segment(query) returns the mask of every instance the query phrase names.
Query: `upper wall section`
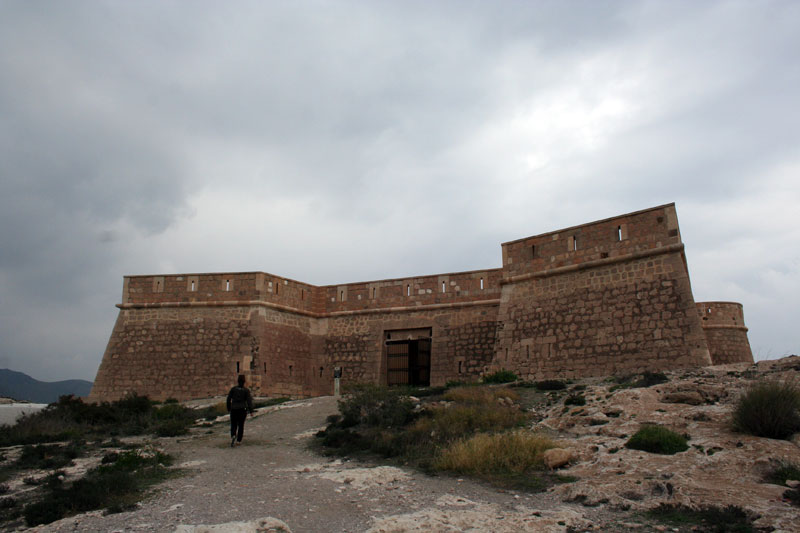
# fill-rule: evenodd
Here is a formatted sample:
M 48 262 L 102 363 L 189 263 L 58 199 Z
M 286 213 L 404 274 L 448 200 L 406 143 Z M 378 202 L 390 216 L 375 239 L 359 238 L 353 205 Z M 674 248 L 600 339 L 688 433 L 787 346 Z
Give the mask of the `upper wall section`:
M 506 277 L 554 269 L 651 250 L 681 243 L 675 204 L 666 205 L 526 238 L 520 239 L 502 244 L 503 268 Z
M 188 305 L 200 303 L 249 303 L 255 301 L 271 303 L 275 305 L 301 311 L 314 312 L 314 297 L 317 287 L 308 284 L 262 272 L 241 273 L 190 274 L 159 276 L 126 276 L 124 279 L 122 301 L 123 305 L 138 306 L 152 304 L 183 304 Z
M 445 305 L 498 300 L 500 295 L 501 269 L 475 271 L 318 287 L 263 272 L 169 275 L 163 276 L 125 276 L 123 286 L 122 307 L 214 305 L 256 305 L 261 303 L 306 314 L 317 315 L 341 312 L 357 312 L 417 307 L 424 305 Z
M 329 314 L 412 309 L 422 306 L 460 306 L 474 304 L 499 304 L 502 283 L 521 275 L 545 272 L 564 267 L 629 256 L 633 254 L 680 245 L 681 240 L 674 203 L 662 206 L 509 242 L 502 244 L 503 268 L 325 286 L 316 286 L 262 272 L 170 275 L 162 276 L 125 276 L 121 307 L 216 305 L 266 305 L 313 316 L 325 316 Z
M 500 299 L 501 269 L 486 270 L 377 281 L 322 287 L 326 313 L 404 308 L 424 305 L 457 304 Z

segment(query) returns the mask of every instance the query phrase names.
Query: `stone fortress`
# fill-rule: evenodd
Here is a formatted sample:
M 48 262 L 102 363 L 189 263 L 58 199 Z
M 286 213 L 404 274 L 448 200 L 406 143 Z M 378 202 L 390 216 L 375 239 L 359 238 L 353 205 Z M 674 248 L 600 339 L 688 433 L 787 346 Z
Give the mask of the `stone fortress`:
M 245 374 L 254 394 L 304 397 L 333 394 L 335 369 L 341 373 L 341 383 L 370 382 L 380 384 L 442 385 L 451 380 L 473 381 L 490 372 L 506 368 L 524 379 L 571 378 L 664 370 L 681 367 L 753 361 L 740 304 L 729 302 L 694 302 L 674 203 L 504 243 L 501 268 L 326 286 L 317 286 L 262 272 L 125 276 L 120 311 L 90 395 L 92 401 L 114 400 L 133 392 L 161 400 L 172 398 L 182 400 L 226 394 L 238 374 Z

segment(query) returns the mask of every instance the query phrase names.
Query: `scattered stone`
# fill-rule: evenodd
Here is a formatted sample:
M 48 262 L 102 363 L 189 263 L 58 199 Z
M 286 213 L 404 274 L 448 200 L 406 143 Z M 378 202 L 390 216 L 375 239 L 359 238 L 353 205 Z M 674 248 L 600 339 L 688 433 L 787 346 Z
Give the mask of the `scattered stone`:
M 662 396 L 661 401 L 665 403 L 679 403 L 691 405 L 700 405 L 706 402 L 703 397 L 699 392 L 693 391 L 680 391 L 676 392 L 668 393 Z
M 568 450 L 560 448 L 553 448 L 545 451 L 543 454 L 543 459 L 546 466 L 552 470 L 568 463 L 572 457 L 572 453 Z

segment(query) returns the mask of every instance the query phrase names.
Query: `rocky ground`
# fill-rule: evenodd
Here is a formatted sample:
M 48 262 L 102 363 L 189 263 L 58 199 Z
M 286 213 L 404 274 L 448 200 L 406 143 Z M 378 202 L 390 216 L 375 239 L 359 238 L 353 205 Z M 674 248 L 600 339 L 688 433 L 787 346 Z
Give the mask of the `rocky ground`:
M 749 365 L 732 365 L 668 373 L 671 381 L 654 387 L 611 390 L 615 383 L 602 380 L 583 381 L 586 405 L 564 408 L 563 394 L 535 408 L 536 428 L 556 437 L 574 458 L 561 472 L 578 479 L 536 494 L 504 490 L 457 477 L 428 475 L 409 469 L 372 462 L 332 460 L 315 453 L 308 445 L 329 414 L 336 412 L 336 399 L 330 397 L 292 402 L 264 409 L 247 421 L 244 445 L 230 449 L 226 424 L 195 429 L 190 437 L 153 440 L 152 444 L 175 456 L 185 474 L 163 483 L 133 511 L 107 515 L 97 511 L 28 530 L 46 532 L 98 531 L 156 531 L 194 533 L 224 531 L 362 532 L 557 531 L 677 531 L 646 518 L 642 512 L 663 503 L 737 505 L 759 516 L 755 525 L 765 530 L 800 531 L 800 509 L 781 498 L 786 488 L 764 482 L 764 473 L 778 460 L 800 463 L 800 436 L 789 442 L 732 433 L 728 425 L 733 402 L 750 381 L 762 377 L 799 379 L 800 357 Z M 625 441 L 645 422 L 656 422 L 690 435 L 690 450 L 675 455 L 661 456 L 624 448 Z M 67 475 L 76 476 L 92 465 L 92 460 L 80 460 Z M 11 493 L 25 488 L 10 483 Z M 13 458 L 14 448 L 2 452 Z

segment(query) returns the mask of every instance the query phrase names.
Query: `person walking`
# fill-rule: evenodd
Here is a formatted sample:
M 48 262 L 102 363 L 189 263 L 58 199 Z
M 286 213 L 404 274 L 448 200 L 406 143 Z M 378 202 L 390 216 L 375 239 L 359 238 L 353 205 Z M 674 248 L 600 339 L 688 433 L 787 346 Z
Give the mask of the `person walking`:
M 248 411 L 252 417 L 253 409 L 253 401 L 249 389 L 245 387 L 245 375 L 238 375 L 238 385 L 231 388 L 227 396 L 226 405 L 227 409 L 230 414 L 231 428 L 231 448 L 242 441 L 244 428 L 244 424 Z

